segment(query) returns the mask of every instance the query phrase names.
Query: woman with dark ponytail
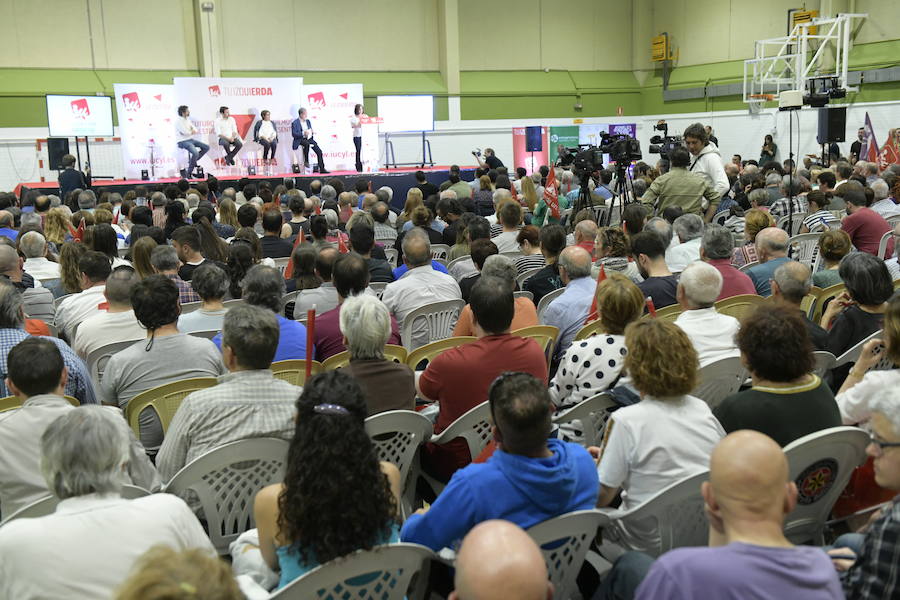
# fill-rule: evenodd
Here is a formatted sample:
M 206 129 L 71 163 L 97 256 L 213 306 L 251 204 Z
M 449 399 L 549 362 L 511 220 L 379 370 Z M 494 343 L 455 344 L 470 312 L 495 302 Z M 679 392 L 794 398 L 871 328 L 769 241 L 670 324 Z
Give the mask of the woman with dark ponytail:
M 296 404 L 296 429 L 288 451 L 285 482 L 265 487 L 256 496 L 254 509 L 262 555 L 269 567 L 280 572 L 279 588 L 319 565 L 361 549 L 368 550 L 378 545 L 399 541 L 399 500 L 401 483 L 398 469 L 392 464 L 379 461 L 377 450 L 365 431 L 366 404 L 363 392 L 354 378 L 339 369 L 317 375 L 308 381 Z

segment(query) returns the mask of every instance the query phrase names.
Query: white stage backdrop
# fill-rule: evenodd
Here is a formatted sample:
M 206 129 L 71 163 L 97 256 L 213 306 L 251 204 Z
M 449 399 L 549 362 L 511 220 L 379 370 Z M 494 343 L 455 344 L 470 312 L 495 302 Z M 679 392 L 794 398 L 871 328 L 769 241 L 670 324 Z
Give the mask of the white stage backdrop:
M 308 117 L 312 122 L 315 138 L 323 152 L 326 169 L 333 171 L 355 171 L 355 149 L 350 121 L 355 105 L 363 102 L 363 84 L 326 84 L 312 85 L 308 84 L 303 86 L 304 105 L 307 109 Z M 378 157 L 366 152 L 364 146 L 362 159 L 365 171 L 376 170 Z M 309 159 L 311 164 L 315 164 L 316 158 L 312 151 Z M 367 169 L 369 162 L 374 163 Z
M 147 170 L 152 178 L 176 177 L 178 173 L 178 158 L 174 124 L 177 117 L 177 106 L 174 99 L 174 86 L 165 84 L 125 84 L 115 83 L 114 88 L 119 124 L 119 136 L 121 140 L 121 149 L 126 179 L 140 179 L 142 170 Z
M 301 105 L 302 78 L 174 78 L 175 97 L 179 103 L 190 107 L 191 119 L 199 131 L 200 140 L 210 145 L 210 152 L 199 163 L 208 173 L 234 175 L 247 172 L 247 167 L 252 164 L 257 165 L 257 173 L 262 173 L 262 147 L 253 141 L 253 128 L 262 110 L 269 110 L 278 132 L 278 144 L 274 172 L 286 172 L 290 170 L 291 130 L 290 125 Z M 215 134 L 214 123 L 220 106 L 227 106 L 235 121 L 244 146 L 236 157 L 236 167 L 227 167 L 223 162 L 224 153 Z

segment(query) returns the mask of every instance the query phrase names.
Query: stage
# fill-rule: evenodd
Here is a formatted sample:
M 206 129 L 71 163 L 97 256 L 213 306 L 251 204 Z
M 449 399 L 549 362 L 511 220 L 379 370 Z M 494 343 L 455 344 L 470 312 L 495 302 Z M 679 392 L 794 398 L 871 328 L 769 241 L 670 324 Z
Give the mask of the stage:
M 449 166 L 436 166 L 426 168 L 390 169 L 369 173 L 358 173 L 354 171 L 333 171 L 324 175 L 316 173 L 307 175 L 291 173 L 271 175 L 229 175 L 217 176 L 220 192 L 226 188 L 235 186 L 240 180 L 245 179 L 256 182 L 261 181 L 269 181 L 273 188 L 282 183 L 285 177 L 293 177 L 297 188 L 309 194 L 309 186 L 312 181 L 318 179 L 324 181 L 335 178 L 343 182 L 345 190 L 353 191 L 357 179 L 371 180 L 373 191 L 383 186 L 388 186 L 393 189 L 392 206 L 402 211 L 408 189 L 416 186 L 415 172 L 422 169 L 429 183 L 438 185 L 447 180 L 449 175 Z M 138 180 L 93 179 L 92 188 L 98 195 L 104 191 L 117 192 L 122 194 L 139 186 L 146 186 L 152 190 L 177 183 L 177 177 L 144 181 Z M 54 182 L 30 182 L 17 185 L 14 192 L 20 199 L 30 191 L 36 191 L 42 194 L 59 194 L 58 185 Z M 461 167 L 461 178 L 469 182 L 474 176 L 475 166 Z

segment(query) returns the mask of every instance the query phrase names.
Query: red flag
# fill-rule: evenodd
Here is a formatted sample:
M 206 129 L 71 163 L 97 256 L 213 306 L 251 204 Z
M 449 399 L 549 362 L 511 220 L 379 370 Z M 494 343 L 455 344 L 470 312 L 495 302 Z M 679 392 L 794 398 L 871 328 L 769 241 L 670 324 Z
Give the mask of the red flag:
M 305 240 L 305 237 L 302 229 L 300 229 L 296 237 L 293 247 L 291 255 L 293 255 L 294 250 Z M 287 281 L 287 279 L 292 279 L 293 261 L 289 260 L 284 272 L 284 277 Z
M 589 324 L 599 318 L 597 310 L 597 294 L 600 284 L 606 279 L 605 268 L 603 264 L 601 264 L 593 297 L 589 312 L 585 322 L 585 325 Z
M 510 188 L 512 199 L 521 204 L 520 200 L 519 200 L 517 191 L 515 186 L 514 183 L 511 183 Z
M 900 134 L 900 129 L 890 129 L 887 140 L 881 150 L 879 157 L 879 169 L 883 170 L 894 164 L 900 163 L 900 144 L 898 144 L 898 134 Z
M 875 137 L 875 133 L 868 112 L 866 112 L 864 130 L 865 128 L 864 141 L 863 146 L 861 150 L 859 159 L 863 159 L 869 162 L 877 162 L 879 157 L 879 148 Z
M 550 211 L 552 217 L 558 219 L 560 218 L 557 183 L 556 182 L 555 170 L 551 167 L 546 182 L 543 198 Z
M 82 218 L 78 227 L 72 235 L 74 240 L 78 242 L 82 242 L 85 229 L 85 220 L 86 219 Z
M 118 224 L 119 216 L 121 211 L 120 209 L 115 211 L 114 212 L 112 223 L 113 225 L 117 225 Z
M 645 299 L 645 303 L 649 313 L 653 318 L 657 318 L 657 313 L 655 307 L 652 297 L 648 296 Z
M 338 230 L 337 236 L 338 240 L 337 241 L 339 253 L 344 254 L 349 253 L 349 249 L 344 238 L 344 234 Z

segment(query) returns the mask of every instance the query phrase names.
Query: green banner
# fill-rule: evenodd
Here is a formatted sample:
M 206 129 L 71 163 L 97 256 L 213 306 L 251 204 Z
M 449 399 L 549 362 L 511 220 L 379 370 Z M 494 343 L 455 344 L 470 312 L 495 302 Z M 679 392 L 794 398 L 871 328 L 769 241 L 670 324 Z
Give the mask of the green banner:
M 568 148 L 574 148 L 578 146 L 579 140 L 579 126 L 551 126 L 549 134 L 549 164 L 554 164 L 558 155 L 558 146 L 562 145 Z

